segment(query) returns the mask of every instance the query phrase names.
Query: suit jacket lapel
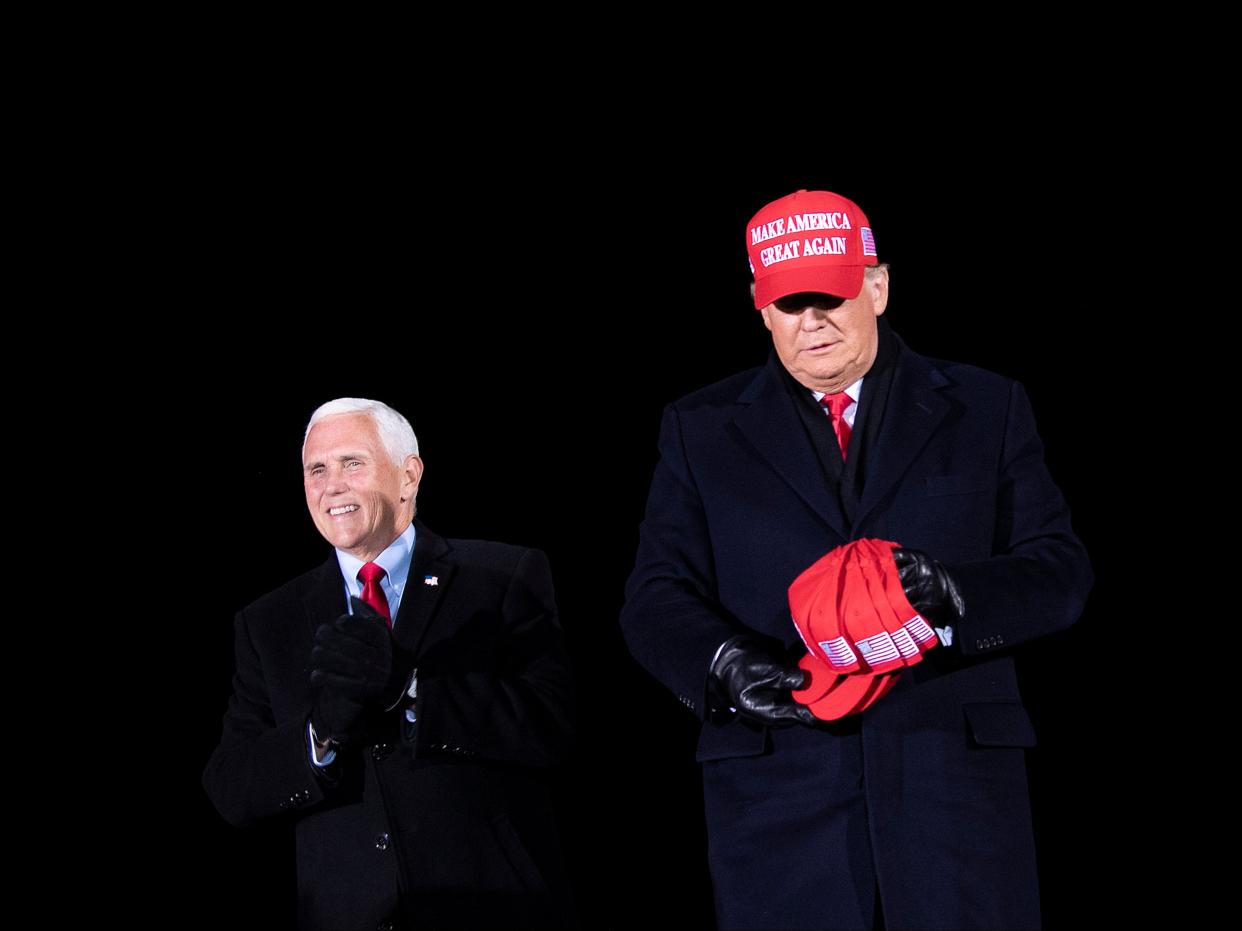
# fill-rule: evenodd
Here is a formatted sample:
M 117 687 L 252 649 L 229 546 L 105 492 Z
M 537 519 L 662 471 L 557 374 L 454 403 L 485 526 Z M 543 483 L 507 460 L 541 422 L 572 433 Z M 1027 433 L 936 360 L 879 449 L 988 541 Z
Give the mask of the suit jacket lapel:
M 853 526 L 859 527 L 866 516 L 902 479 L 919 453 L 949 413 L 951 406 L 937 391 L 951 382 L 942 373 L 925 359 L 909 350 L 900 338 L 892 334 L 897 350 L 892 386 L 887 406 L 869 454 L 861 498 Z
M 433 621 L 438 607 L 456 572 L 456 564 L 447 560 L 450 548 L 447 542 L 416 519 L 415 524 L 416 539 L 407 585 L 402 597 L 394 629 L 394 638 L 401 647 L 415 654 Z
M 345 585 L 335 551 L 333 551 L 326 562 L 320 567 L 309 588 L 303 596 L 307 626 L 312 639 L 320 624 L 331 623 L 348 610 Z
M 779 380 L 782 376 L 772 367 L 781 363 L 773 353 L 767 365 L 738 399 L 739 408 L 733 422 L 742 439 L 770 464 L 786 483 L 842 538 L 848 538 L 848 527 L 836 495 L 825 483 L 821 466 L 807 437 L 802 422 L 793 406 L 794 401 Z

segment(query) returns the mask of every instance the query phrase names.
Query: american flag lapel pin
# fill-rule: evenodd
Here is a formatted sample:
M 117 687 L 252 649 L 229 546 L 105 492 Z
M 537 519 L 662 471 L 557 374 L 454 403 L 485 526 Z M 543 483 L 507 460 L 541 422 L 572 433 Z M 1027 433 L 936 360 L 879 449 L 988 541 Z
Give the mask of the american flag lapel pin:
M 438 586 L 438 577 L 434 575 L 426 575 L 424 578 L 424 584 L 428 586 Z

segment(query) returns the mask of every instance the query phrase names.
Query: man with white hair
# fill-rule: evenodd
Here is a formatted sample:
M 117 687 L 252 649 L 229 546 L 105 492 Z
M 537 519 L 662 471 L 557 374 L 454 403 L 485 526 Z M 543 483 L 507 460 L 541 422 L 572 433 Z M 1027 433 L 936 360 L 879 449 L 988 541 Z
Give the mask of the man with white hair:
M 869 221 L 857 204 L 832 192 L 801 190 L 764 206 L 748 223 L 746 241 L 754 279 L 753 303 L 772 341 L 768 363 L 679 399 L 665 408 L 656 467 L 621 621 L 631 651 L 703 723 L 697 753 L 702 769 L 710 863 L 720 928 L 1032 928 L 1040 924 L 1039 891 L 1024 761 L 1035 735 L 1018 688 L 1012 649 L 1076 622 L 1093 581 L 1089 561 L 1071 527 L 1068 507 L 1046 468 L 1031 406 L 1020 383 L 976 367 L 924 357 L 906 346 L 884 319 L 890 285 Z M 883 567 L 899 580 L 917 621 L 934 623 L 941 643 L 878 691 L 879 679 L 841 676 L 822 688 L 808 672 L 808 648 L 853 651 L 845 636 L 804 644 L 791 617 L 790 584 L 826 554 L 870 538 L 897 545 Z M 824 603 L 846 603 L 851 581 L 845 574 L 823 582 Z M 833 703 L 842 694 L 850 697 L 829 714 L 807 698 Z
M 573 922 L 550 806 L 540 772 L 561 758 L 571 730 L 571 683 L 547 558 L 537 550 L 490 542 L 442 539 L 413 517 L 424 464 L 407 418 L 381 402 L 345 397 L 320 406 L 308 422 L 303 448 L 303 478 L 308 509 L 319 533 L 335 548 L 328 561 L 241 609 L 235 621 L 236 672 L 221 739 L 204 771 L 203 786 L 224 818 L 237 826 L 279 816 L 296 819 L 300 928 L 560 926 Z

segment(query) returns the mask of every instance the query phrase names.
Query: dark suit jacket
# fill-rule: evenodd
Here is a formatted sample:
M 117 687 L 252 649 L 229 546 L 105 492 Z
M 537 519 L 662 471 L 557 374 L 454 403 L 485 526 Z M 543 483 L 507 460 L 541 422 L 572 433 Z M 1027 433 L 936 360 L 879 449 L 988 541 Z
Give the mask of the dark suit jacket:
M 887 368 L 865 381 L 849 458 L 861 457 L 864 470 L 853 478 L 831 439 L 836 465 L 816 455 L 832 428 L 821 413 L 822 436 L 812 436 L 778 359 L 688 396 L 664 410 L 660 452 L 621 623 L 635 657 L 699 717 L 711 718 L 705 693 L 706 672 L 721 642 L 740 632 L 758 632 L 784 644 L 791 658 L 805 652 L 790 617 L 786 589 L 799 573 L 828 551 L 854 538 L 881 538 L 922 550 L 944 563 L 961 587 L 967 610 L 951 648 L 937 647 L 865 714 L 836 724 L 769 731 L 740 720 L 704 724 L 699 743 L 718 916 L 723 927 L 869 927 L 878 889 L 890 927 L 1024 927 L 1038 925 L 1038 898 L 1023 752 L 1035 739 L 1018 690 L 1011 649 L 1076 621 L 1093 579 L 1086 554 L 1071 529 L 1068 507 L 1047 472 L 1030 405 L 1021 384 L 974 367 L 929 359 L 912 352 L 880 319 Z
M 342 751 L 327 774 L 312 767 L 305 733 L 312 700 L 307 667 L 315 629 L 346 611 L 344 585 L 335 553 L 323 565 L 255 601 L 237 614 L 235 687 L 224 721 L 223 735 L 204 772 L 203 784 L 222 816 L 237 826 L 277 816 L 296 819 L 300 927 L 311 928 L 373 928 L 386 919 L 420 927 L 557 926 L 570 922 L 572 913 L 549 804 L 539 771 L 562 757 L 571 728 L 571 684 L 546 557 L 536 550 L 481 541 L 445 540 L 418 522 L 409 580 L 394 628 L 394 640 L 418 668 L 417 725 L 410 726 L 401 709 L 375 718 L 365 745 Z

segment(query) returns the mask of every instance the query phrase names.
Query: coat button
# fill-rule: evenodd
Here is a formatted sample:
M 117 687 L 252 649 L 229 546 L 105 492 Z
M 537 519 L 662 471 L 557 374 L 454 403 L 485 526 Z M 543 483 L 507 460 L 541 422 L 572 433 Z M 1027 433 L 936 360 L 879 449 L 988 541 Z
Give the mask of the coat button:
M 387 833 L 382 833 L 376 837 L 375 846 L 377 850 L 386 851 L 390 845 L 390 835 Z
M 391 752 L 391 746 L 385 743 L 375 744 L 371 749 L 372 758 L 378 761 L 385 759 Z
M 383 920 L 377 926 L 377 931 L 394 931 L 395 925 L 391 920 Z

